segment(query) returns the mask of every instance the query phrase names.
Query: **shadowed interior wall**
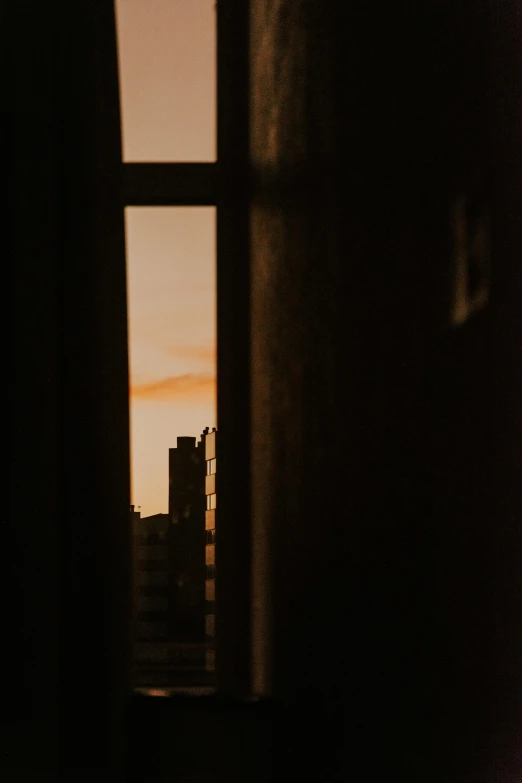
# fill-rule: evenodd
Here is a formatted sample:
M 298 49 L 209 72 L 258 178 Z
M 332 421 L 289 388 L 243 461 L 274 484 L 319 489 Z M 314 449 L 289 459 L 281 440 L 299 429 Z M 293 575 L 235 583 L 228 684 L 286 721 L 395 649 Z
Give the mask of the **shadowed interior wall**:
M 522 693 L 514 656 L 522 657 L 520 630 L 520 409 L 520 228 L 515 205 L 520 205 L 520 102 L 521 68 L 513 31 L 519 21 L 515 4 L 453 3 L 386 4 L 378 2 L 269 0 L 251 6 L 252 317 L 253 607 L 254 690 L 281 698 L 292 716 L 294 743 L 283 725 L 278 741 L 291 769 L 312 769 L 334 781 L 351 773 L 373 781 L 383 775 L 413 780 L 516 779 L 522 715 L 515 707 Z M 483 182 L 493 225 L 490 303 L 457 328 L 450 322 L 455 271 L 454 212 L 460 197 L 474 197 Z
M 2 597 L 12 615 L 6 645 L 10 664 L 4 672 L 6 695 L 1 708 L 11 728 L 3 761 L 7 767 L 34 766 L 52 773 L 90 767 L 116 778 L 122 764 L 123 708 L 127 675 L 129 576 L 129 480 L 127 342 L 123 211 L 119 183 L 121 157 L 116 52 L 112 1 L 80 2 L 67 10 L 60 2 L 10 4 L 8 20 L 10 93 L 8 99 L 10 236 L 12 295 L 11 517 L 4 531 L 10 546 L 1 550 L 9 585 Z

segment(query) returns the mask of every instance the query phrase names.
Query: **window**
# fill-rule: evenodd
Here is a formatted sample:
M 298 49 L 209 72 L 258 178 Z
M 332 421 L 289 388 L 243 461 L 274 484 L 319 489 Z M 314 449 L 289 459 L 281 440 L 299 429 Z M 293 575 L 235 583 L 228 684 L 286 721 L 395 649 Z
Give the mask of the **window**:
M 151 595 L 156 594 L 151 591 L 158 589 L 163 593 L 165 588 L 168 584 L 168 575 L 163 571 L 150 571 L 144 567 L 139 573 L 139 577 L 136 582 L 137 586 L 142 587 L 142 595 Z
M 164 597 L 166 584 L 161 584 L 145 583 L 141 592 L 141 596 L 148 598 L 151 597 Z
M 187 301 L 176 299 L 177 283 L 171 280 L 158 281 L 151 254 L 140 278 L 133 278 L 133 257 L 139 251 L 147 257 L 146 233 L 162 254 L 169 230 L 177 223 L 181 230 L 197 215 L 208 215 L 213 226 L 217 275 L 218 419 L 227 434 L 220 447 L 223 472 L 221 504 L 227 512 L 227 523 L 219 533 L 224 560 L 216 600 L 216 655 L 218 680 L 228 689 L 249 690 L 249 609 L 245 603 L 250 583 L 248 508 L 249 497 L 248 370 L 248 216 L 245 196 L 247 185 L 247 5 L 239 10 L 236 3 L 220 2 L 217 23 L 220 52 L 216 68 L 216 5 L 214 0 L 162 0 L 150 4 L 135 0 L 116 0 L 119 52 L 122 120 L 124 207 L 126 212 L 129 297 L 138 297 L 148 291 L 151 299 L 166 309 L 187 308 Z M 186 506 L 169 510 L 169 528 L 165 543 L 172 543 L 172 551 L 193 514 L 195 499 L 187 516 Z M 161 563 L 153 570 L 153 562 L 142 557 L 138 562 L 138 584 L 143 586 L 150 572 L 160 579 Z M 196 449 L 189 459 L 204 472 L 215 473 L 215 458 L 206 466 L 204 454 L 199 456 Z M 205 501 L 204 489 L 201 495 L 204 518 L 200 550 L 205 558 L 205 502 L 215 511 L 216 495 Z M 131 431 L 133 442 L 146 427 L 132 412 Z M 165 392 L 165 386 L 147 387 L 148 379 L 139 380 L 140 392 Z M 176 447 L 174 428 L 163 427 L 172 439 L 169 447 Z M 202 432 L 192 427 L 178 435 L 197 436 Z M 131 341 L 135 332 L 131 300 L 130 317 Z M 207 572 L 202 560 L 203 603 Z M 193 233 L 199 243 L 208 229 L 198 230 Z M 142 324 L 144 332 L 151 325 L 143 315 Z M 244 585 L 243 596 L 236 592 L 239 583 Z M 131 368 L 138 366 L 131 350 Z M 202 103 L 201 92 L 206 93 L 206 107 Z M 211 429 L 218 421 L 205 422 Z M 200 76 L 207 85 L 202 91 Z M 150 420 L 148 426 L 162 426 Z
M 140 585 L 146 582 L 146 580 L 143 576 L 143 574 L 152 573 L 156 575 L 159 580 L 166 579 L 166 572 L 165 568 L 166 558 L 160 559 L 148 558 L 143 558 L 138 555 L 137 562 L 137 567 L 138 577 L 135 581 Z
M 152 544 L 158 544 L 163 543 L 166 539 L 166 533 L 161 532 L 159 533 L 151 533 L 140 536 L 144 543 L 151 545 Z
M 215 637 L 215 616 L 212 614 L 207 614 L 205 620 L 205 625 L 206 635 L 210 637 Z
M 134 604 L 138 621 L 164 619 L 168 628 L 161 637 L 168 640 L 171 663 L 180 658 L 180 643 L 194 645 L 194 657 L 185 656 L 189 670 L 204 662 L 205 540 L 204 459 L 199 441 L 203 429 L 215 426 L 216 264 L 216 202 L 215 173 L 216 143 L 215 78 L 215 10 L 213 0 L 180 0 L 145 3 L 140 0 L 117 0 L 124 173 L 127 189 L 125 202 L 131 407 L 132 502 L 139 503 L 148 550 L 134 541 Z M 164 560 L 165 596 L 152 596 L 141 583 L 147 560 Z M 134 660 L 134 685 L 143 685 L 149 674 L 148 665 Z M 183 672 L 175 678 L 165 669 L 169 684 L 183 685 Z M 167 617 L 153 617 L 153 611 L 161 606 Z M 147 662 L 159 651 L 152 641 Z M 161 520 L 162 532 L 152 531 L 157 518 Z M 161 549 L 152 545 L 161 541 L 170 546 Z
M 126 162 L 177 161 L 216 161 L 216 41 L 215 0 L 117 0 L 116 4 L 120 45 L 124 50 L 120 78 L 121 104 L 123 132 L 123 158 Z

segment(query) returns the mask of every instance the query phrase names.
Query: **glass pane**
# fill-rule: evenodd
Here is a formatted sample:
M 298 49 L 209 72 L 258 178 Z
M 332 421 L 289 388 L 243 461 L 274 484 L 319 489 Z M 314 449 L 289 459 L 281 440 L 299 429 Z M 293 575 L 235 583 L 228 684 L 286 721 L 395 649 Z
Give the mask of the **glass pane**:
M 123 147 L 123 161 L 159 162 L 216 161 L 216 21 L 215 0 L 115 0 L 118 38 Z
M 211 686 L 213 679 L 213 631 L 214 595 L 207 564 L 214 541 L 210 541 L 206 508 L 207 432 L 212 440 L 210 451 L 215 466 L 216 416 L 216 349 L 215 209 L 206 207 L 158 208 L 126 208 L 129 328 L 132 484 L 134 676 L 135 687 L 187 688 Z M 215 486 L 211 497 L 215 507 Z

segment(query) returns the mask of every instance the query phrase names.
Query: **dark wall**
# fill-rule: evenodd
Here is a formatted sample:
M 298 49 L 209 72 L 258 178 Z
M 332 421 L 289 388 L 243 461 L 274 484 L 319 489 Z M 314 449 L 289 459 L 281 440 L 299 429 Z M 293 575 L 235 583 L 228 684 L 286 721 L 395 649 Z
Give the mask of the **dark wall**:
M 124 232 L 119 185 L 121 159 L 117 75 L 112 2 L 78 2 L 69 14 L 60 3 L 10 4 L 6 18 L 9 93 L 3 98 L 9 145 L 5 153 L 10 173 L 7 188 L 10 245 L 3 250 L 10 262 L 12 347 L 10 372 L 12 437 L 9 463 L 12 481 L 11 516 L 4 526 L 3 567 L 8 584 L 2 598 L 9 620 L 2 628 L 8 662 L 3 672 L 2 716 L 10 727 L 2 762 L 9 767 L 35 766 L 54 777 L 58 769 L 96 768 L 116 775 L 121 758 L 123 697 L 127 679 L 127 658 L 129 583 L 129 473 Z
M 255 688 L 280 697 L 293 715 L 296 745 L 282 732 L 279 740 L 291 766 L 321 770 L 328 780 L 398 775 L 402 780 L 516 779 L 518 773 L 522 690 L 515 659 L 521 660 L 520 487 L 520 256 L 520 90 L 522 75 L 514 30 L 519 24 L 515 3 L 427 2 L 412 4 L 284 0 L 251 5 L 252 272 L 254 587 Z M 457 200 L 481 193 L 492 220 L 490 303 L 458 327 L 450 321 L 455 272 L 453 223 Z

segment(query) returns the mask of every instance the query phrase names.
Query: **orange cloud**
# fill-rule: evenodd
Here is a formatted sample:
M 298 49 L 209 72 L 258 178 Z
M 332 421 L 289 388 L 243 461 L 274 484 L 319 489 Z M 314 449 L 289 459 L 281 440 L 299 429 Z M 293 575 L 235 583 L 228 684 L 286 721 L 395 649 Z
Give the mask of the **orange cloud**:
M 169 355 L 214 365 L 216 361 L 216 346 L 174 346 L 167 349 Z
M 131 386 L 130 393 L 133 398 L 145 400 L 197 402 L 207 402 L 215 398 L 216 388 L 216 376 L 206 373 L 191 373 L 182 375 L 168 377 L 144 383 L 135 384 Z

